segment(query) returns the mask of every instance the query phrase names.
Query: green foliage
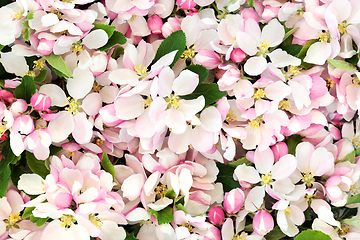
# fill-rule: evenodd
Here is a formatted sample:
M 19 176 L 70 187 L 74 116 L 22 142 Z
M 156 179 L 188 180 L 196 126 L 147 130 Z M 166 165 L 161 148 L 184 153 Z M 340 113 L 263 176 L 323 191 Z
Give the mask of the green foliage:
M 279 227 L 280 226 L 276 226 L 265 236 L 266 240 L 277 240 L 281 239 L 287 235 L 283 233 Z
M 288 153 L 294 155 L 295 155 L 295 151 L 297 146 L 302 140 L 303 137 L 299 135 L 292 135 L 287 139 Z
M 216 164 L 219 170 L 219 174 L 218 174 L 216 182 L 218 182 L 222 183 L 224 192 L 228 192 L 236 188 L 240 188 L 240 184 L 236 181 L 233 178 L 233 174 L 236 167 L 227 164 L 219 163 L 221 162 L 216 162 Z
M 34 80 L 35 79 L 27 75 L 25 75 L 22 79 L 21 83 L 15 89 L 14 93 L 15 97 L 19 99 L 23 99 L 28 103 L 30 103 L 31 96 L 36 93 L 36 85 Z
M 21 175 L 27 173 L 27 172 L 22 169 L 18 166 L 15 166 L 11 165 L 13 166 L 11 170 L 11 179 L 13 184 L 17 187 L 17 184 L 19 180 Z
M 165 197 L 172 199 L 175 199 L 176 195 L 176 192 L 172 189 L 170 190 L 168 190 L 165 195 Z
M 11 173 L 11 171 L 9 165 L 6 165 L 2 170 L 0 173 L 0 198 L 4 197 L 6 195 L 9 181 Z
M 352 163 L 355 163 L 356 150 L 353 150 L 353 151 L 349 153 L 340 161 L 337 162 L 344 162 L 348 161 Z
M 185 34 L 182 30 L 178 30 L 169 35 L 166 39 L 163 40 L 159 47 L 157 51 L 154 59 L 152 63 L 152 64 L 156 62 L 162 57 L 167 54 L 173 51 L 178 50 L 170 67 L 173 67 L 174 65 L 183 53 L 185 51 L 186 45 L 186 38 Z
M 315 240 L 331 240 L 331 237 L 328 235 L 320 231 L 314 230 L 312 230 L 308 229 L 308 230 L 301 232 L 296 238 L 295 236 L 295 240 L 310 240 L 308 239 Z
M 94 27 L 93 29 L 92 27 L 92 31 L 94 30 L 101 29 L 105 31 L 110 39 L 112 35 L 113 35 L 116 28 L 115 26 L 111 26 L 106 24 L 98 23 L 93 23 Z
M 312 40 L 308 41 L 302 48 L 298 55 L 296 56 L 302 60 L 301 66 L 305 68 L 306 69 L 307 69 L 314 65 L 312 64 L 310 64 L 303 61 L 303 59 L 304 59 L 309 48 L 313 43 L 318 42 L 317 38 Z
M 101 164 L 105 171 L 109 172 L 113 177 L 113 180 L 115 180 L 115 169 L 113 165 L 109 159 L 106 152 L 103 152 L 102 161 L 101 159 Z
M 341 70 L 348 71 L 352 71 L 356 70 L 356 67 L 350 63 L 346 62 L 342 60 L 327 59 L 327 62 L 337 68 Z
M 63 59 L 60 55 L 56 55 L 53 53 L 52 53 L 49 55 L 44 56 L 45 60 L 51 65 L 53 69 L 56 69 L 55 73 L 59 75 L 58 73 L 61 73 L 60 77 L 61 76 L 63 76 L 67 78 L 73 78 L 72 73 L 68 67 L 65 63 Z
M 26 151 L 26 161 L 28 166 L 32 171 L 32 172 L 37 174 L 43 178 L 45 179 L 46 177 L 50 172 L 48 168 L 46 166 L 46 161 L 36 159 L 36 157 L 30 152 Z
M 32 216 L 32 211 L 36 208 L 34 207 L 26 207 L 24 210 L 23 215 L 22 213 L 22 218 L 24 219 Z
M 172 207 L 169 206 L 159 211 L 156 211 L 152 209 L 148 209 L 148 212 L 153 215 L 155 215 L 155 216 L 157 220 L 159 225 L 165 224 L 169 223 L 173 221 L 173 211 Z
M 36 83 L 40 83 L 44 81 L 46 77 L 47 73 L 47 70 L 43 69 L 41 70 L 40 71 L 39 75 L 34 78 L 34 80 Z
M 195 99 L 200 96 L 204 96 L 205 100 L 205 106 L 208 106 L 220 99 L 227 94 L 223 91 L 220 91 L 217 84 L 215 83 L 202 83 L 197 86 L 197 87 L 193 92 L 193 93 L 186 95 L 180 97 L 183 99 L 188 100 Z
M 127 40 L 126 39 L 126 38 L 121 32 L 115 31 L 109 39 L 107 43 L 107 44 L 100 48 L 98 49 L 101 51 L 105 51 L 111 48 L 112 47 L 120 44 L 121 45 L 125 44 Z
M 358 194 L 357 194 L 348 198 L 347 201 L 346 205 L 350 204 L 359 203 L 360 203 L 360 193 Z
M 112 59 L 113 57 L 116 61 L 120 56 L 120 55 L 124 54 L 124 48 L 122 47 L 117 47 L 114 51 L 112 55 Z
M 248 158 L 244 157 L 242 158 L 237 160 L 229 163 L 227 164 L 236 168 L 239 165 L 245 164 L 246 166 L 250 166 L 254 164 L 248 160 L 246 159 Z
M 250 7 L 254 7 L 254 4 L 255 0 L 247 0 L 248 4 Z
M 289 54 L 293 56 L 297 56 L 300 52 L 302 48 L 302 46 L 297 44 L 293 44 L 291 45 L 287 45 L 282 47 L 282 49 L 288 53 Z
M 184 69 L 187 69 L 199 75 L 199 83 L 202 83 L 207 77 L 209 73 L 208 68 L 207 70 L 204 66 L 198 64 L 194 65 L 190 65 Z

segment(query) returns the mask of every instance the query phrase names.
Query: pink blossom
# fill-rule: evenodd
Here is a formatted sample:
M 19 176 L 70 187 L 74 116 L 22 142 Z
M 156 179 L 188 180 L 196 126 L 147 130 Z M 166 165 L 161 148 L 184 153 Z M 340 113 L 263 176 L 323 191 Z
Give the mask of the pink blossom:
M 274 222 L 272 217 L 268 211 L 266 210 L 260 209 L 255 215 L 253 219 L 253 228 L 255 232 L 259 235 L 264 236 L 274 228 Z

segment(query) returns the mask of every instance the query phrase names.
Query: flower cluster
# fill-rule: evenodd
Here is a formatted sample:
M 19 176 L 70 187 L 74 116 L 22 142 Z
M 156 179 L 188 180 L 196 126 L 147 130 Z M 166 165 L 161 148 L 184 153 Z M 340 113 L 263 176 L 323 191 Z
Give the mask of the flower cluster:
M 322 239 L 360 239 L 360 122 L 359 118 L 360 100 L 360 3 L 354 0 L 97 0 L 5 0 L 0 7 L 0 147 L 0 239 L 34 240 L 81 239 L 87 240 L 156 239 L 252 240 L 294 238 L 298 240 L 310 239 L 315 235 Z

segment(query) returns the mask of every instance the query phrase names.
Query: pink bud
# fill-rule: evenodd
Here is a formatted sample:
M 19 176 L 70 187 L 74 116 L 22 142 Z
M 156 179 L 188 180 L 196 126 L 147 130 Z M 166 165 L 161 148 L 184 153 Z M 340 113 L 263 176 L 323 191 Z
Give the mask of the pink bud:
M 12 130 L 15 132 L 19 132 L 23 134 L 27 134 L 31 133 L 34 129 L 33 118 L 28 115 L 20 115 L 22 116 L 17 117 L 14 122 L 12 126 Z
M 217 67 L 221 62 L 221 60 L 220 55 L 213 51 L 205 49 L 200 49 L 196 55 L 195 58 L 197 63 L 202 65 L 208 69 L 210 70 L 213 69 L 217 68 Z
M 288 149 L 287 145 L 283 142 L 279 142 L 277 143 L 273 146 L 271 147 L 272 153 L 273 151 L 275 162 L 276 162 L 283 156 L 287 154 L 288 154 Z
M 223 202 L 224 210 L 229 214 L 234 214 L 238 212 L 241 208 L 243 206 L 245 197 L 244 192 L 239 188 L 235 188 L 237 189 L 233 189 L 229 192 L 225 193 L 224 201 Z
M 264 9 L 263 14 L 262 12 L 262 17 L 265 21 L 269 21 L 274 18 L 277 17 L 280 7 L 273 7 L 269 5 L 267 5 Z
M 242 14 L 241 12 L 243 18 L 245 19 L 249 18 L 253 18 L 256 22 L 259 22 L 259 18 L 257 13 L 255 9 L 251 8 L 245 8 L 242 12 Z
M 31 97 L 30 101 L 31 105 L 35 108 L 35 110 L 39 111 L 43 111 L 47 109 L 51 106 L 51 98 L 48 96 L 44 94 L 40 93 L 36 93 Z
M 161 18 L 157 15 L 152 15 L 147 21 L 148 26 L 152 33 L 155 34 L 161 34 L 161 30 L 163 25 L 163 22 Z
M 55 40 L 48 40 L 44 38 L 42 38 L 39 43 L 38 47 L 37 48 L 38 53 L 42 54 L 43 55 L 48 55 L 52 53 L 54 45 L 55 45 Z
M 10 108 L 10 110 L 14 116 L 15 117 L 22 115 L 20 114 L 26 111 L 28 106 L 26 101 L 23 99 L 18 99 L 14 102 L 13 102 Z
M 181 6 L 179 7 L 185 10 L 188 10 L 193 8 L 197 5 L 196 4 L 194 1 L 190 0 L 177 0 L 176 2 L 178 6 Z
M 14 95 L 10 92 L 6 90 L 0 90 L 0 99 L 4 100 L 6 104 L 7 103 L 12 103 L 14 100 Z
M 161 31 L 163 35 L 165 38 L 167 37 L 173 32 L 181 29 L 181 24 L 178 18 L 172 17 L 170 17 L 167 22 L 163 24 Z
M 261 209 L 255 215 L 253 219 L 253 228 L 255 232 L 259 235 L 264 236 L 274 228 L 274 221 L 270 213 L 265 210 Z
M 245 59 L 246 55 L 240 48 L 233 48 L 235 49 L 231 52 L 230 57 L 233 62 L 239 63 L 243 61 Z
M 220 225 L 224 220 L 225 219 L 224 212 L 221 207 L 217 206 L 218 207 L 214 207 L 209 211 L 208 216 L 211 223 L 215 225 Z

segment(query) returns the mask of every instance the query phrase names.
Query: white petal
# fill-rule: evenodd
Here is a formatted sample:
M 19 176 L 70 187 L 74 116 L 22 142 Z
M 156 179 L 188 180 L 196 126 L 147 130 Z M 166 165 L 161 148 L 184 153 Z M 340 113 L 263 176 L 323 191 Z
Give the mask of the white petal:
M 94 79 L 93 75 L 89 69 L 83 70 L 79 68 L 75 68 L 73 72 L 73 78 L 68 79 L 67 85 L 66 86 L 69 93 L 76 100 L 84 98 L 91 90 L 93 86 L 94 80 Z
M 45 84 L 41 86 L 39 90 L 39 93 L 42 93 L 50 97 L 52 106 L 56 106 L 63 107 L 65 106 L 67 102 L 67 98 L 64 92 L 58 85 L 54 84 Z
M 27 194 L 34 195 L 38 195 L 45 192 L 44 183 L 44 179 L 38 175 L 36 174 L 22 174 L 18 182 L 18 189 L 20 190 L 24 190 Z
M 107 34 L 104 30 L 100 29 L 96 29 L 96 30 L 91 31 L 87 36 L 83 38 L 83 43 L 87 48 L 91 49 L 95 49 L 99 48 L 103 46 L 107 43 L 108 39 L 108 35 Z
M 246 61 L 245 66 L 244 64 L 244 69 L 246 73 L 252 76 L 255 76 L 261 74 L 267 67 L 267 63 L 266 59 L 262 56 L 254 56 L 256 57 L 252 57 Z
M 297 66 L 301 64 L 301 60 L 287 53 L 287 52 L 280 49 L 277 49 L 275 50 L 269 54 L 267 55 L 270 57 L 271 61 L 276 67 L 280 68 L 291 65 L 293 66 Z
M 189 94 L 193 92 L 197 86 L 199 82 L 199 76 L 195 73 L 189 70 L 183 70 L 178 77 L 174 80 L 173 85 L 172 87 L 176 95 L 185 95 Z

